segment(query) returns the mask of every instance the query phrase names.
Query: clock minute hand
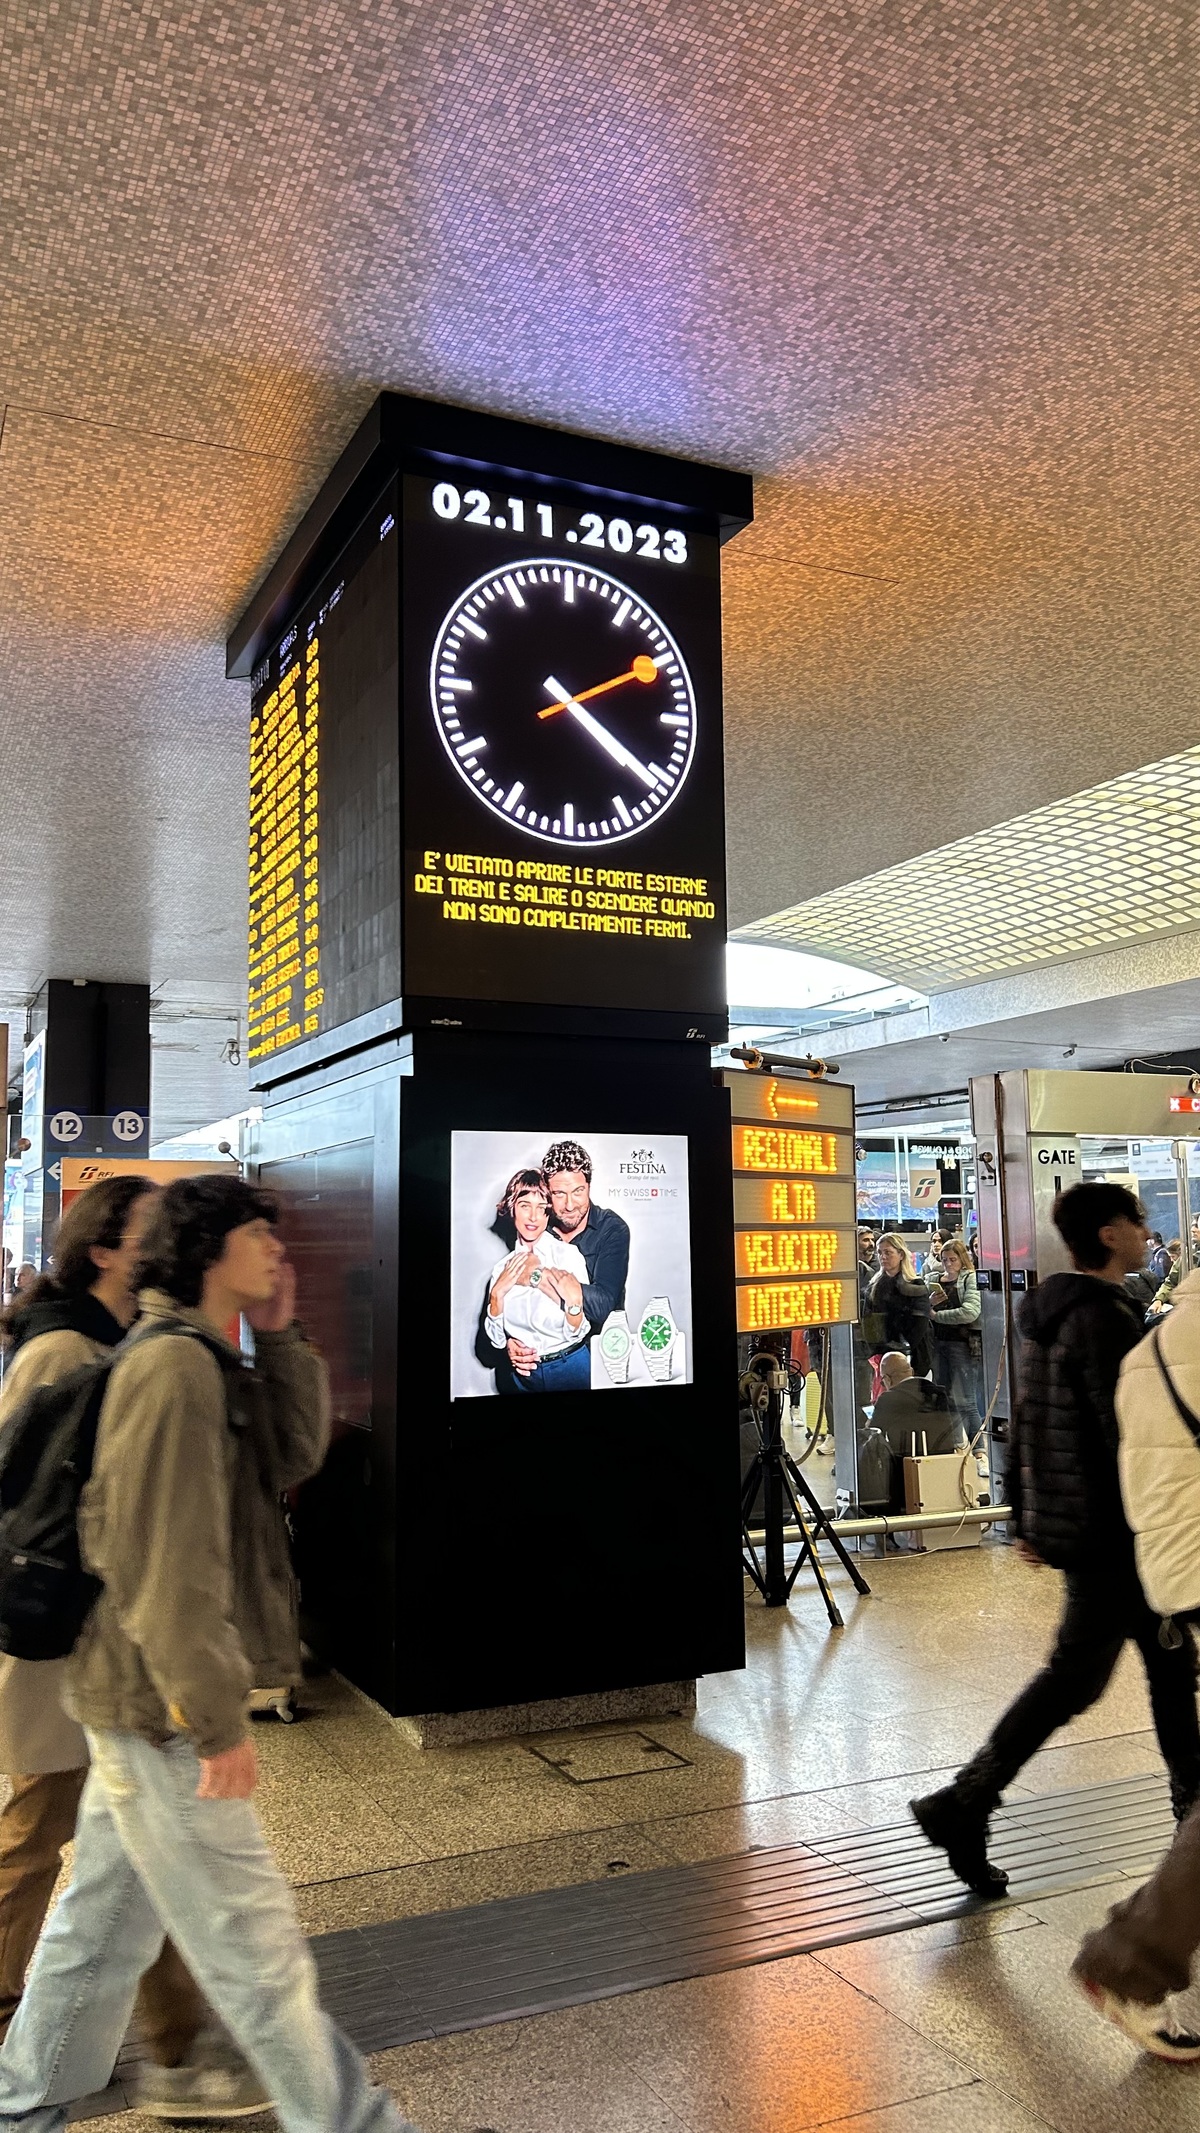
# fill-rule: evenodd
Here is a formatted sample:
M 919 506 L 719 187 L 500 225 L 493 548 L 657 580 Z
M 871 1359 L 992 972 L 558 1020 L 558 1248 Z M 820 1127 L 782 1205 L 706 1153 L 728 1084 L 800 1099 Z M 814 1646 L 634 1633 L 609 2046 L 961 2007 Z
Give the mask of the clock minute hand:
M 577 721 L 619 765 L 629 770 L 652 789 L 657 789 L 660 782 L 657 776 L 649 770 L 628 750 L 552 676 L 548 676 L 543 686 L 557 699 L 554 708 L 567 710 Z

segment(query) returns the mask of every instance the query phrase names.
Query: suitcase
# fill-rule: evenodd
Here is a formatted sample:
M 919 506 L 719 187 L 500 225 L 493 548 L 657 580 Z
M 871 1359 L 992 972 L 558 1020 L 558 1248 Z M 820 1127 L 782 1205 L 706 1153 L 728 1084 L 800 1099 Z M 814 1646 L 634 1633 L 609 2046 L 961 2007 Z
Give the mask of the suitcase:
M 905 1502 L 910 1514 L 961 1511 L 977 1506 L 980 1491 L 975 1459 L 965 1446 L 949 1454 L 909 1456 L 904 1459 Z M 980 1546 L 983 1526 L 974 1524 L 933 1528 L 911 1534 L 911 1538 L 924 1553 Z

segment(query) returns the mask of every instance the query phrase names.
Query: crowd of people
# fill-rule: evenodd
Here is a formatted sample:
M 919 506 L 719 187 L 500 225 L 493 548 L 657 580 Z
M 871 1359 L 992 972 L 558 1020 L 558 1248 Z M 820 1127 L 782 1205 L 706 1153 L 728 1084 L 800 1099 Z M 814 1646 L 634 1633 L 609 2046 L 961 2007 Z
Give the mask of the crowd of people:
M 978 1435 L 982 1417 L 981 1300 L 973 1244 L 959 1232 L 938 1228 L 928 1240 L 918 1271 L 912 1235 L 894 1231 L 879 1234 L 865 1225 L 858 1232 L 859 1321 L 856 1330 L 856 1397 L 860 1415 L 860 1500 L 864 1509 L 905 1510 L 904 1458 L 913 1453 L 933 1455 L 967 1447 Z M 863 1476 L 875 1470 L 868 1446 L 882 1435 L 888 1456 L 886 1499 L 863 1495 Z
M 412 2133 L 353 2046 L 320 2009 L 313 1957 L 252 1805 L 258 1770 L 246 1712 L 253 1687 L 299 1680 L 301 1653 L 282 1495 L 319 1469 L 330 1437 L 326 1369 L 296 1323 L 296 1280 L 279 1239 L 274 1199 L 234 1174 L 151 1185 L 142 1178 L 109 1179 L 83 1194 L 59 1225 L 51 1270 L 13 1291 L 0 1323 L 7 1361 L 0 1404 L 0 1461 L 36 1413 L 93 1414 L 95 1445 L 76 1508 L 80 1571 L 95 1588 L 64 1657 L 0 1656 L 0 1760 L 11 1790 L 0 1820 L 0 2130 L 60 2133 L 74 2101 L 106 2086 L 132 2018 L 146 2048 L 136 2105 L 149 2117 L 213 2120 L 275 2108 L 286 2133 Z M 977 1897 L 1003 1897 L 1008 1877 L 989 1855 L 991 1818 L 1005 1790 L 1055 1731 L 1098 1700 L 1131 1641 L 1143 1663 L 1178 1834 L 1156 1873 L 1083 1941 L 1073 1973 L 1093 2007 L 1156 2057 L 1200 2061 L 1200 2035 L 1179 2024 L 1168 2001 L 1188 1984 L 1200 1934 L 1200 1663 L 1190 1622 L 1200 1616 L 1200 1271 L 1181 1276 L 1147 1332 L 1147 1306 L 1131 1285 L 1158 1248 L 1140 1203 L 1118 1183 L 1075 1185 L 1053 1209 L 1073 1270 L 1048 1277 L 1024 1298 L 1008 1478 L 1017 1548 L 1026 1565 L 1062 1574 L 1065 1606 L 1051 1655 L 950 1784 L 911 1802 L 920 1829 Z M 903 1234 L 859 1238 L 863 1342 L 879 1385 L 873 1413 L 890 1446 L 950 1451 L 979 1428 L 977 1380 L 967 1362 L 980 1320 L 979 1281 L 967 1239 L 940 1232 L 918 1270 Z M 70 1883 L 47 1919 L 65 1845 L 74 1840 Z M 230 1334 L 241 1321 L 252 1329 L 253 1363 Z M 0 1627 L 12 1573 L 0 1560 Z

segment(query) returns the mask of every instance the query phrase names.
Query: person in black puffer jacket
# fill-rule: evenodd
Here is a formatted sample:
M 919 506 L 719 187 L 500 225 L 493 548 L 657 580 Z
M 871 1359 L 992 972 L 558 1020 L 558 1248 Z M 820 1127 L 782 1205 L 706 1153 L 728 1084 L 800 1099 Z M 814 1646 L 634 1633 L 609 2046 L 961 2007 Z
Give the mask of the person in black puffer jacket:
M 1052 1275 L 1028 1295 L 1020 1313 L 1020 1384 L 1009 1454 L 1009 1494 L 1019 1549 L 1029 1565 L 1050 1565 L 1066 1575 L 1066 1601 L 1055 1644 L 1046 1664 L 1006 1712 L 982 1748 L 949 1787 L 910 1803 L 918 1824 L 968 1886 L 985 1897 L 1003 1894 L 1008 1878 L 987 1860 L 988 1820 L 1004 1789 L 1057 1729 L 1099 1700 L 1129 1639 L 1136 1642 L 1145 1668 L 1158 1740 L 1168 1769 L 1173 1810 L 1180 1821 L 1200 1795 L 1200 1728 L 1196 1705 L 1197 1655 L 1190 1629 L 1182 1628 L 1170 1649 L 1159 1643 L 1160 1618 L 1151 1610 L 1138 1579 L 1132 1537 L 1122 1506 L 1114 1398 L 1122 1360 L 1144 1335 L 1143 1319 L 1124 1289 L 1125 1276 L 1145 1262 L 1148 1233 L 1144 1208 L 1123 1186 L 1089 1181 L 1059 1196 L 1052 1213 L 1077 1271 Z

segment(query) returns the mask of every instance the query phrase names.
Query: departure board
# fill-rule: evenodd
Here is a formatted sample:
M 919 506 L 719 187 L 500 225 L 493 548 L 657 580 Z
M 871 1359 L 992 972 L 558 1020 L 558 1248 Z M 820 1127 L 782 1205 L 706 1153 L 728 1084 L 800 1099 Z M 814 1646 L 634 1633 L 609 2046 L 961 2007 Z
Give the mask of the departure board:
M 319 864 L 320 639 L 315 630 L 302 647 L 293 645 L 284 674 L 252 715 L 250 751 L 249 912 L 249 1056 L 254 1062 L 319 1029 L 324 994 L 321 986 Z
M 250 750 L 249 907 L 249 1057 L 252 1066 L 369 1013 L 400 993 L 400 874 L 398 682 L 398 547 L 390 487 L 253 677 Z

